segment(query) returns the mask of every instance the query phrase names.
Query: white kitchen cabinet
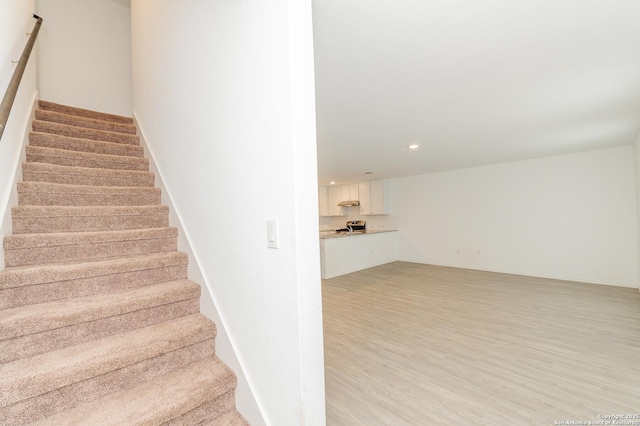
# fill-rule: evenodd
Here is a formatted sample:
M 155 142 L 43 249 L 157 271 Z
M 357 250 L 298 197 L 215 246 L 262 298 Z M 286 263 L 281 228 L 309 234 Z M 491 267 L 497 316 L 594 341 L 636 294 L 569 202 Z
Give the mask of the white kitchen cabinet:
M 375 180 L 359 183 L 360 211 L 361 215 L 383 215 L 390 214 L 390 207 L 387 180 Z
M 371 189 L 370 180 L 365 182 L 359 182 L 359 190 L 360 212 L 361 215 L 370 215 L 372 210 L 371 209 Z
M 353 183 L 349 184 L 340 185 L 341 197 L 341 201 L 350 201 L 359 199 L 358 188 L 358 183 Z
M 328 188 L 324 186 L 318 187 L 319 216 L 323 217 L 324 216 L 329 216 L 329 209 L 328 192 Z
M 338 206 L 341 201 L 345 201 L 342 199 L 341 186 L 331 186 L 327 187 L 328 197 L 328 216 L 343 216 L 342 207 Z
M 357 235 L 339 238 L 320 239 L 321 269 L 321 278 L 327 279 L 399 260 L 397 244 L 398 232 L 393 231 L 380 233 Z
M 377 215 L 390 214 L 391 212 L 390 204 L 389 200 L 390 200 L 388 188 L 388 181 L 384 180 L 372 180 L 371 183 L 371 214 Z

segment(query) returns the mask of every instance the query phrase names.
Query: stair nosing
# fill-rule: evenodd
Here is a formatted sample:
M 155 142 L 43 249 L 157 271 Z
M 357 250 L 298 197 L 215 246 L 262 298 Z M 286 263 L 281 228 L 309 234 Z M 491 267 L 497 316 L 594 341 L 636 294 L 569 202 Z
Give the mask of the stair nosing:
M 15 234 L 4 237 L 4 251 L 38 248 L 48 248 L 66 246 L 80 245 L 126 241 L 139 241 L 170 238 L 177 237 L 177 227 L 160 227 L 158 228 L 149 228 L 101 231 L 62 232 L 50 233 Z
M 150 192 L 159 193 L 160 189 L 156 187 L 137 187 L 123 186 L 124 187 L 113 186 L 80 185 L 33 181 L 23 181 L 18 183 L 18 192 L 20 192 L 20 187 L 49 187 L 48 194 L 65 194 L 76 193 L 74 192 L 56 192 L 52 190 L 56 188 L 60 189 L 64 188 L 71 189 L 75 188 L 80 189 L 93 189 L 97 192 L 105 192 L 113 190 L 115 192 L 127 190 L 131 190 L 134 192 Z M 90 194 L 93 192 L 83 192 L 81 191 L 77 193 Z
M 113 131 L 119 133 L 136 135 L 136 126 L 133 124 L 120 123 L 96 119 L 94 118 L 84 117 L 77 115 L 67 114 L 56 111 L 39 108 L 35 110 L 36 120 L 53 122 L 61 124 L 67 124 L 58 120 L 60 119 L 69 118 L 72 120 L 86 120 L 99 125 L 102 124 L 126 127 L 130 131 L 108 130 L 106 131 Z M 102 129 L 92 127 L 88 127 L 85 125 L 79 126 L 88 129 L 104 130 Z M 54 114 L 53 117 L 47 115 Z
M 4 378 L 0 383 L 0 408 L 66 386 L 103 374 L 212 338 L 215 326 L 201 314 L 194 314 L 166 322 L 134 330 L 24 358 L 0 365 L 0 376 Z M 22 392 L 16 392 L 16 387 L 20 388 Z M 188 330 L 192 335 L 187 335 Z
M 141 145 L 126 144 L 114 142 L 67 136 L 58 134 L 36 131 L 30 131 L 30 143 L 34 143 L 31 139 L 31 135 L 40 136 L 47 136 L 56 139 L 60 142 L 60 138 L 70 139 L 74 142 L 88 146 L 95 145 L 108 149 L 110 148 L 116 151 L 122 151 L 128 153 L 134 152 L 141 155 L 109 154 L 106 155 L 113 155 L 125 157 L 129 157 L 144 158 L 144 149 Z M 70 149 L 64 149 L 72 152 L 83 152 L 99 154 L 92 151 L 82 151 Z M 34 146 L 42 147 L 36 140 Z M 46 148 L 51 148 L 50 146 L 44 146 Z M 55 149 L 62 149 L 64 148 L 52 148 Z
M 50 129 L 65 130 L 72 132 L 75 131 L 81 133 L 83 132 L 88 133 L 94 133 L 94 136 L 103 138 L 104 137 L 112 137 L 117 140 L 120 139 L 120 142 L 116 142 L 105 139 L 82 138 L 84 139 L 115 143 L 119 144 L 139 146 L 140 139 L 138 135 L 134 135 L 116 132 L 100 130 L 54 122 L 34 119 L 32 122 L 32 130 L 38 132 L 48 134 L 57 134 Z M 40 125 L 48 129 L 44 131 L 40 130 L 36 130 L 36 127 L 40 127 Z M 68 135 L 60 135 L 64 137 Z
M 80 262 L 53 263 L 41 265 L 33 265 L 10 267 L 0 270 L 0 290 L 5 289 L 47 284 L 63 280 L 71 280 L 83 278 L 82 272 L 86 272 L 87 268 L 103 272 L 89 275 L 89 277 L 105 276 L 113 274 L 112 268 L 103 271 L 100 267 L 104 267 L 115 262 L 119 267 L 126 266 L 132 269 L 125 269 L 126 272 L 144 271 L 161 267 L 186 266 L 188 262 L 188 256 L 182 252 L 175 251 L 171 252 L 152 253 L 128 257 L 91 260 Z M 29 283 L 23 283 L 15 279 L 10 281 L 9 277 L 16 275 L 28 274 Z M 157 267 L 154 263 L 150 267 L 143 262 L 160 259 L 166 261 Z M 43 269 L 52 275 L 44 274 Z M 119 269 L 116 273 L 122 273 Z
M 27 151 L 41 150 L 54 151 L 49 153 L 50 155 L 44 155 L 47 153 L 30 153 L 33 155 L 41 155 L 53 158 L 71 158 L 75 156 L 79 157 L 88 156 L 94 156 L 104 160 L 112 160 L 115 162 L 125 162 L 149 164 L 149 160 L 145 157 L 138 157 L 122 155 L 98 153 L 87 151 L 78 151 L 42 146 L 33 146 L 29 145 L 25 147 Z M 26 155 L 30 155 L 28 151 Z M 52 155 L 54 154 L 60 154 L 58 155 Z
M 131 425 L 141 425 L 162 424 L 182 415 L 235 389 L 237 385 L 237 379 L 234 372 L 216 356 L 194 363 L 159 377 L 107 396 L 99 400 L 89 402 L 36 422 L 33 426 L 45 426 L 58 421 L 65 422 L 85 421 L 92 422 L 98 421 L 105 426 L 126 424 Z M 184 383 L 177 392 L 172 384 Z M 111 405 L 122 407 L 116 414 Z M 93 417 L 88 417 L 87 412 Z
M 12 219 L 42 218 L 75 217 L 95 217 L 118 216 L 145 216 L 168 215 L 170 211 L 166 205 L 117 206 L 68 206 L 48 205 L 42 206 L 24 205 L 12 207 L 11 212 Z M 49 210 L 49 212 L 39 212 L 43 210 Z M 33 214 L 29 213 L 33 210 Z
M 198 298 L 200 294 L 200 286 L 188 280 L 184 279 L 152 284 L 111 292 L 35 304 L 0 310 L 0 340 L 5 340 L 32 334 L 40 333 L 78 324 L 126 314 L 135 311 L 157 307 L 190 299 Z M 65 315 L 55 315 L 63 310 Z
M 51 174 L 73 176 L 88 178 L 95 177 L 110 178 L 143 178 L 155 180 L 155 173 L 148 171 L 113 169 L 106 168 L 94 167 L 72 166 L 28 161 L 22 163 L 23 171 L 42 174 L 47 173 Z M 44 169 L 58 169 L 58 171 L 54 170 L 41 170 Z M 98 185 L 87 185 L 90 186 L 100 186 Z
M 70 110 L 78 112 L 88 113 L 105 117 L 114 118 L 119 121 L 104 120 L 100 120 L 114 123 L 118 123 L 123 121 L 127 122 L 122 124 L 134 124 L 134 121 L 132 117 L 98 111 L 91 110 L 83 108 L 71 106 L 43 100 L 38 100 L 38 108 L 47 111 L 53 111 L 58 112 L 56 109 L 58 108 Z M 84 117 L 84 116 L 77 114 L 67 114 L 73 116 Z

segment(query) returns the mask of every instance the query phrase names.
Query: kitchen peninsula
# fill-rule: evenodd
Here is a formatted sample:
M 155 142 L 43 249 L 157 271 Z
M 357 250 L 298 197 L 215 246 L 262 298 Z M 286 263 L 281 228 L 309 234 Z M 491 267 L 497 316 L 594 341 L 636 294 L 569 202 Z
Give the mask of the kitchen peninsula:
M 340 233 L 333 231 L 320 231 L 321 277 L 327 279 L 395 261 L 398 257 L 397 250 L 397 230 L 387 229 L 365 230 L 367 231 Z

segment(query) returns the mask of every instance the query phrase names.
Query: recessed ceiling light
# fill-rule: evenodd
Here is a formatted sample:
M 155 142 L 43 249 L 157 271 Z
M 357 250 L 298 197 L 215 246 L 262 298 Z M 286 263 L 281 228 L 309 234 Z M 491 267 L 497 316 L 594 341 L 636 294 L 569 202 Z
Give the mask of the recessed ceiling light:
M 335 181 L 331 181 L 330 183 L 331 185 L 335 185 L 336 182 Z
M 418 149 L 420 145 L 418 144 L 412 144 L 407 146 L 408 148 L 413 150 Z

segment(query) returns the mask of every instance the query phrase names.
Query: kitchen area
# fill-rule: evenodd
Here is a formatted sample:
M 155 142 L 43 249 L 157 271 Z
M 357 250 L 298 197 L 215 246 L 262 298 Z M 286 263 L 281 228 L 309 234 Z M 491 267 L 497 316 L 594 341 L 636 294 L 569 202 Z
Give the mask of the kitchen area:
M 319 217 L 321 265 L 321 275 L 324 280 L 397 260 L 397 230 L 393 219 L 388 180 L 380 179 L 368 181 L 337 185 L 319 187 Z

